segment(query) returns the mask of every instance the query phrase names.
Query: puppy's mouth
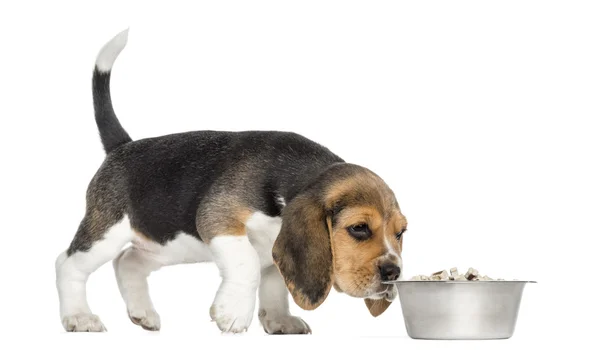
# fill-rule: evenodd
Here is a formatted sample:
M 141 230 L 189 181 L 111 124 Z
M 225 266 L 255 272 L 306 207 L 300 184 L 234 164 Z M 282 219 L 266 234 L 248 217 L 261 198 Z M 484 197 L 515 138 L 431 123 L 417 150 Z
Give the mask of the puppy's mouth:
M 397 293 L 396 288 L 394 285 L 387 285 L 388 287 L 384 293 L 384 298 L 388 300 L 389 301 L 394 301 Z
M 379 299 L 386 299 L 389 301 L 393 301 L 397 294 L 395 285 L 390 283 L 383 283 L 382 279 L 379 275 L 372 272 L 372 269 L 362 269 L 362 274 L 358 274 L 357 271 L 353 271 L 353 274 L 346 275 L 342 274 L 337 275 L 336 281 L 334 281 L 333 286 L 338 292 L 342 292 L 351 296 L 360 298 Z M 400 276 L 395 280 L 400 280 Z
M 366 298 L 375 299 L 385 299 L 389 301 L 393 301 L 396 297 L 396 289 L 394 285 L 392 284 L 385 284 L 379 283 L 376 287 L 374 293 L 373 293 Z

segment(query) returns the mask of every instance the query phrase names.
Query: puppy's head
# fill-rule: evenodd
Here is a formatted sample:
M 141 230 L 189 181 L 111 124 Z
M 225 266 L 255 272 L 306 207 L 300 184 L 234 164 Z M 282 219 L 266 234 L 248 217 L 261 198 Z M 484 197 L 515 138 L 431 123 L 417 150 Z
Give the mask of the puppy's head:
M 273 258 L 296 304 L 307 310 L 315 309 L 325 300 L 332 286 L 338 291 L 364 300 L 372 315 L 377 316 L 385 311 L 395 297 L 394 286 L 382 282 L 400 278 L 402 266 L 401 254 L 403 234 L 406 229 L 407 222 L 392 191 L 380 177 L 363 167 L 345 163 L 334 165 L 327 169 L 297 195 L 284 209 L 282 216 L 282 227 L 273 247 Z

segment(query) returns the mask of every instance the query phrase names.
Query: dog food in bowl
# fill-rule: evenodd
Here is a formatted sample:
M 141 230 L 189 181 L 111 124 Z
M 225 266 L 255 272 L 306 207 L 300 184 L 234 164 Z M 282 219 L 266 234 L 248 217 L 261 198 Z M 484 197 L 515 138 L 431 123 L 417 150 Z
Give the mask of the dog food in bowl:
M 448 271 L 444 270 L 432 273 L 431 275 L 416 275 L 409 280 L 414 281 L 454 281 L 452 280 L 461 281 L 502 281 L 505 279 L 494 279 L 486 275 L 481 276 L 477 270 L 471 267 L 467 271 L 465 274 L 459 274 L 458 270 L 455 266 Z
M 536 282 L 530 281 L 495 279 L 485 275 L 481 275 L 477 269 L 470 268 L 462 274 L 454 267 L 448 270 L 441 270 L 428 275 L 417 275 L 408 280 L 403 281 L 399 280 L 389 282 L 396 286 L 408 335 L 414 339 L 506 339 L 511 337 L 515 329 L 523 291 L 525 284 Z

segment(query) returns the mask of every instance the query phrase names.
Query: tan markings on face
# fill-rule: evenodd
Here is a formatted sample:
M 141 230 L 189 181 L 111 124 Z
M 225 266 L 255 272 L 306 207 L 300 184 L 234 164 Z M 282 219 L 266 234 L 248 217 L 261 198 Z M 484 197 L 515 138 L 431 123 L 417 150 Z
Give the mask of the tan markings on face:
M 372 207 L 361 206 L 344 210 L 336 221 L 334 232 L 333 230 L 332 248 L 334 252 L 334 276 L 337 286 L 350 295 L 363 298 L 365 290 L 369 289 L 374 282 L 375 260 L 385 253 L 385 249 L 384 236 L 379 232 L 382 224 L 382 218 L 378 211 Z M 365 223 L 372 227 L 373 236 L 369 239 L 362 242 L 358 241 L 347 232 L 347 226 Z
M 395 253 L 400 255 L 402 251 L 402 243 L 404 235 L 402 235 L 398 241 L 396 235 L 406 229 L 407 225 L 406 218 L 398 211 L 394 210 L 391 215 L 390 220 L 386 221 L 387 227 L 385 231 L 386 236 L 390 244 L 394 249 Z
M 325 197 L 330 206 L 344 198 L 350 202 L 342 203 L 343 207 L 335 218 L 331 237 L 334 265 L 334 286 L 347 294 L 357 297 L 366 297 L 387 290 L 390 285 L 381 285 L 379 266 L 382 262 L 390 261 L 398 265 L 403 243 L 396 238 L 396 234 L 406 228 L 406 218 L 402 215 L 392 192 L 381 179 L 367 171 L 337 182 L 331 186 Z M 360 224 L 367 224 L 372 234 L 370 238 L 363 241 L 358 240 L 348 233 L 347 227 Z
M 332 203 L 347 193 L 355 191 L 357 186 L 364 180 L 364 175 L 361 174 L 360 176 L 355 176 L 345 179 L 341 179 L 335 182 L 328 190 L 326 195 L 325 200 L 328 204 Z
M 397 233 L 401 232 L 407 228 L 407 221 L 405 216 L 398 212 L 395 216 L 394 221 L 393 219 L 394 225 L 394 232 Z M 402 245 L 404 237 L 404 233 L 400 238 L 399 243 L 399 251 L 401 254 L 403 246 L 404 245 Z

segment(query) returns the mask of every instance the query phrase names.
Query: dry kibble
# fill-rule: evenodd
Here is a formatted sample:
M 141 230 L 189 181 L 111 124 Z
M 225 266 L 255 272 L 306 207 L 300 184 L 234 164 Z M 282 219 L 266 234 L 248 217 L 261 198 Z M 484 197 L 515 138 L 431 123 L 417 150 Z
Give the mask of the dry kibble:
M 434 280 L 448 280 L 449 278 L 449 276 L 446 270 L 441 270 L 443 271 L 439 271 L 432 274 L 431 278 Z
M 494 281 L 494 279 L 486 275 L 480 275 L 478 270 L 471 267 L 470 266 L 466 273 L 462 274 L 459 273 L 458 268 L 453 267 L 449 269 L 450 273 L 446 270 L 442 270 L 435 272 L 429 276 L 425 275 L 417 275 L 411 278 L 411 280 L 416 281 L 445 281 L 449 280 L 464 281 Z M 498 281 L 502 281 L 505 279 L 495 279 Z
M 431 279 L 428 277 L 430 276 L 421 275 L 417 275 L 413 277 L 412 276 L 411 280 L 422 281 Z
M 478 271 L 476 270 L 477 269 L 469 268 L 466 274 L 466 278 L 469 280 L 477 280 L 478 275 Z
M 450 269 L 450 280 L 453 280 L 459 276 L 458 269 L 455 267 L 454 267 Z

